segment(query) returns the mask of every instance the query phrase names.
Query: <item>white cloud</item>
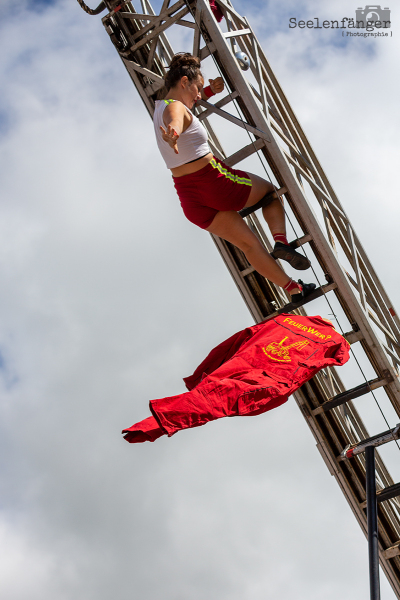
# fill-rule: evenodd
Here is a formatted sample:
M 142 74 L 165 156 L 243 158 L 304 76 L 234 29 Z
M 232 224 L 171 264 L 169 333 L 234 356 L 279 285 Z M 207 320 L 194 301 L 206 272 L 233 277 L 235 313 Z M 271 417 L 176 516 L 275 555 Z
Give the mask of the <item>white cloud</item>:
M 273 413 L 250 419 L 230 419 L 136 448 L 119 439 L 119 430 L 148 415 L 147 400 L 184 391 L 181 381 L 216 343 L 252 322 L 209 237 L 184 220 L 168 174 L 155 149 L 150 119 L 104 31 L 99 17 L 89 17 L 76 5 L 65 0 L 35 12 L 24 2 L 3 4 L 1 38 L 2 117 L 0 235 L 0 350 L 3 357 L 1 471 L 6 483 L 2 496 L 1 551 L 8 569 L 0 590 L 6 600 L 62 598 L 105 599 L 121 594 L 170 600 L 216 597 L 229 600 L 272 597 L 331 600 L 340 594 L 356 600 L 366 597 L 368 584 L 366 544 L 348 506 L 315 449 L 314 442 L 293 400 Z M 396 239 L 394 156 L 398 90 L 395 83 L 397 39 L 376 41 L 372 54 L 361 51 L 360 40 L 343 48 L 319 38 L 278 29 L 262 42 L 280 81 L 334 184 L 392 294 L 398 290 L 382 241 Z M 341 14 L 348 4 L 306 3 L 304 11 Z M 263 20 L 251 14 L 252 4 L 240 5 L 264 39 Z M 269 2 L 267 16 L 278 21 L 280 5 Z M 383 600 L 394 597 L 384 582 Z

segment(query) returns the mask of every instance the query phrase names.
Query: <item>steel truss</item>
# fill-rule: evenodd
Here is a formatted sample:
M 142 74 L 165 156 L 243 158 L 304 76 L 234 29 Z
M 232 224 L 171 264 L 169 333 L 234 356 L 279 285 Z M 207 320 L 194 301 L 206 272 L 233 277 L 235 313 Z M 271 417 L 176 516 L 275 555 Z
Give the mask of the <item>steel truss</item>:
M 207 0 L 164 0 L 160 13 L 156 14 L 148 0 L 141 0 L 141 12 L 137 12 L 132 3 L 104 0 L 109 13 L 101 19 L 151 117 L 158 91 L 162 88 L 167 66 L 174 54 L 165 32 L 173 26 L 193 29 L 193 54 L 203 60 L 212 54 L 225 81 L 229 93 L 215 104 L 201 101 L 197 111 L 206 128 L 213 153 L 232 167 L 259 150 L 272 172 L 279 190 L 291 209 L 303 234 L 294 242 L 298 246 L 309 245 L 314 261 L 328 280 L 323 293 L 333 292 L 352 327 L 346 336 L 350 343 L 360 343 L 377 377 L 347 391 L 334 368 L 323 370 L 295 394 L 295 399 L 316 440 L 318 448 L 330 472 L 334 476 L 348 501 L 363 531 L 367 535 L 366 502 L 366 470 L 364 454 L 354 455 L 350 460 L 343 460 L 341 454 L 346 447 L 355 445 L 369 436 L 352 400 L 379 387 L 383 388 L 400 418 L 400 383 L 398 378 L 400 361 L 400 321 L 349 220 L 279 84 L 247 19 L 239 15 L 228 0 L 217 0 L 229 29 L 224 33 L 213 16 Z M 400 599 L 400 508 L 396 496 L 400 493 L 377 451 L 376 456 L 380 563 L 396 595 Z M 255 321 L 259 323 L 288 302 L 283 291 L 256 273 L 239 250 L 217 237 L 212 237 Z M 208 119 L 212 113 L 248 131 L 250 142 L 231 155 L 225 153 Z M 270 252 L 271 242 L 254 212 L 246 221 Z M 238 46 L 250 58 L 251 82 L 240 68 L 233 55 Z M 315 213 L 306 194 L 315 196 L 320 215 Z M 225 107 L 236 103 L 240 116 L 233 116 Z M 302 307 L 295 313 L 306 315 Z

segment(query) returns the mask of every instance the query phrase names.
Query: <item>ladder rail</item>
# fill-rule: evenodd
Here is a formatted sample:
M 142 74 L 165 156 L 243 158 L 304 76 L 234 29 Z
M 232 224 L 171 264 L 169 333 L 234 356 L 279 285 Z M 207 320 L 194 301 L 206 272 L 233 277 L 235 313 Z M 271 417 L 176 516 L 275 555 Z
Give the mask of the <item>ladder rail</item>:
M 266 148 L 261 149 L 264 153 L 268 152 L 281 177 L 279 185 L 284 186 L 289 190 L 286 196 L 303 229 L 310 233 L 318 250 L 317 258 L 324 272 L 329 273 L 338 286 L 335 292 L 342 307 L 350 322 L 356 322 L 364 335 L 363 346 L 369 356 L 370 360 L 379 375 L 383 370 L 392 370 L 393 382 L 386 388 L 391 390 L 390 399 L 398 415 L 400 416 L 400 403 L 399 398 L 400 386 L 390 358 L 382 351 L 382 346 L 375 332 L 370 325 L 368 317 L 360 304 L 344 271 L 323 234 L 313 210 L 304 196 L 296 178 L 293 174 L 286 159 L 282 154 L 277 144 L 272 139 Z M 240 95 L 247 103 L 246 111 L 252 119 L 247 119 L 248 123 L 252 120 L 255 126 L 265 131 L 268 126 L 267 120 L 262 117 L 261 109 L 257 107 L 254 99 L 248 100 L 250 90 L 237 66 L 233 65 L 232 69 L 237 69 L 238 82 L 237 89 Z M 206 14 L 207 7 L 204 0 L 197 0 L 201 3 L 203 17 L 212 38 L 217 36 L 218 27 L 210 11 Z M 227 67 L 231 58 L 230 50 L 225 40 L 221 39 L 221 43 L 218 49 L 219 57 L 223 66 Z M 241 77 L 241 85 L 238 85 Z
M 308 163 L 308 174 L 315 177 L 316 182 L 334 203 L 335 207 L 340 210 L 346 219 L 347 223 L 350 223 L 344 209 L 334 191 L 308 140 L 270 66 L 262 48 L 253 32 L 253 41 L 257 46 L 257 57 L 261 64 L 264 77 L 262 85 L 266 87 L 270 86 L 269 97 L 275 99 L 274 108 L 270 113 L 272 120 L 277 113 L 279 120 L 274 121 L 279 125 L 284 127 L 285 134 L 289 133 L 292 144 L 297 146 L 296 150 L 300 159 Z M 393 305 L 369 259 L 358 237 L 354 231 L 354 251 L 351 256 L 351 260 L 355 261 L 358 254 L 362 260 L 362 268 L 365 277 L 369 277 L 376 289 L 375 296 L 381 295 L 380 304 L 383 310 L 387 312 L 385 316 L 399 341 L 400 327 L 400 319 L 393 309 Z M 247 53 L 251 59 L 252 44 L 247 37 L 238 37 L 237 42 L 241 49 Z M 251 60 L 251 68 L 254 76 L 259 80 L 257 76 L 259 70 L 256 67 L 256 61 Z M 390 308 L 393 310 L 394 314 L 390 312 Z M 321 199 L 317 197 L 318 202 Z

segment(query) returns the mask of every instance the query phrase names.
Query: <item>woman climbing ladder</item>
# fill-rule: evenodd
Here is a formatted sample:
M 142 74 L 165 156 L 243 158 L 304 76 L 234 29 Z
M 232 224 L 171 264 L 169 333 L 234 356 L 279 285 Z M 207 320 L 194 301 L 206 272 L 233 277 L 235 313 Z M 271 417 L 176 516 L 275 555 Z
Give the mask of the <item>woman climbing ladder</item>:
M 201 97 L 207 98 L 223 89 L 222 79 L 210 80 L 210 86 L 204 89 L 204 80 L 200 70 L 200 60 L 187 53 L 174 55 L 165 82 L 166 96 L 163 100 L 157 101 L 154 114 L 154 124 L 158 146 L 167 166 L 171 170 L 175 187 L 185 215 L 191 222 L 233 244 L 243 251 L 250 264 L 262 275 L 291 294 L 293 303 L 300 301 L 315 289 L 316 285 L 292 281 L 273 259 L 277 258 L 288 261 L 295 269 L 302 270 L 309 269 L 310 261 L 287 244 L 284 208 L 271 183 L 256 175 L 231 168 L 213 156 L 208 143 L 206 131 L 200 121 L 190 111 Z M 238 212 L 260 203 L 265 219 L 275 240 L 275 246 L 271 257 Z

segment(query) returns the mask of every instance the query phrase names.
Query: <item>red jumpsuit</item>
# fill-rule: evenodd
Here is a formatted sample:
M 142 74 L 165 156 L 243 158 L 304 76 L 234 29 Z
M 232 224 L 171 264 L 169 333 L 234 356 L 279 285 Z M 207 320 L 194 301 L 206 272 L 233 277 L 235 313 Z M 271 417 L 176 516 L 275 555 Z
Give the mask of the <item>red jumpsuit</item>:
M 123 431 L 125 439 L 132 443 L 152 441 L 165 434 L 171 436 L 179 430 L 202 425 L 216 419 L 228 416 L 260 414 L 280 405 L 304 383 L 310 379 L 321 369 L 327 366 L 345 364 L 349 357 L 349 344 L 333 327 L 332 323 L 319 316 L 308 317 L 286 314 L 282 314 L 273 319 L 238 332 L 212 350 L 191 376 L 184 379 L 189 392 L 170 397 L 150 401 L 152 416 Z

